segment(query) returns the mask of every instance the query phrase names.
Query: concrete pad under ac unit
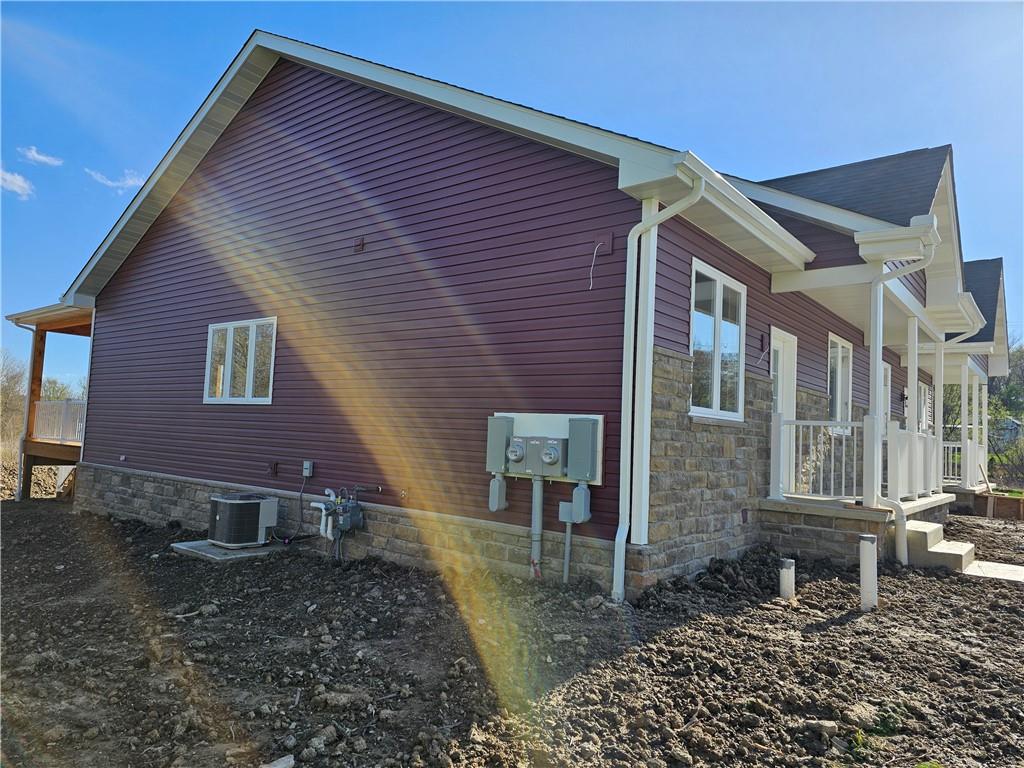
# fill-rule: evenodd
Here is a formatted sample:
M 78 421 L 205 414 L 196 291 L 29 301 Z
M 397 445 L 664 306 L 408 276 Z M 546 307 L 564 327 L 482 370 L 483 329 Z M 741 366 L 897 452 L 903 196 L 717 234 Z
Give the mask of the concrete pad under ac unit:
M 194 541 L 173 543 L 170 548 L 177 553 L 215 562 L 230 562 L 265 557 L 273 553 L 283 550 L 283 545 L 277 542 L 259 547 L 232 549 L 227 549 L 211 544 L 207 539 Z

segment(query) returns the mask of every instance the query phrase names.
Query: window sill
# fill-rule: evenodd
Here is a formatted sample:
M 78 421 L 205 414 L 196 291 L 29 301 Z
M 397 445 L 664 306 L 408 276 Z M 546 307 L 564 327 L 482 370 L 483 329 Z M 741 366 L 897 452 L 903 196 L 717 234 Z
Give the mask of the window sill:
M 220 399 L 210 399 L 204 398 L 203 404 L 214 405 L 269 405 L 273 402 L 269 398 L 251 399 L 242 398 Z
M 741 415 L 737 416 L 721 414 L 710 414 L 691 411 L 689 415 L 691 419 L 694 423 L 702 424 L 727 426 L 733 426 L 745 423 L 745 418 Z

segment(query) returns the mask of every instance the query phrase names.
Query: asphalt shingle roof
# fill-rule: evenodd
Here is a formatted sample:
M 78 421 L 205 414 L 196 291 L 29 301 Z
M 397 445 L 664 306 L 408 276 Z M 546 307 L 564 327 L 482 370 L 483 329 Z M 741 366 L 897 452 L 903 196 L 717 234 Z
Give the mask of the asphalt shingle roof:
M 901 153 L 758 182 L 763 185 L 886 221 L 899 226 L 908 226 L 912 217 L 928 213 L 935 195 L 944 165 L 951 150 L 950 144 L 938 147 L 914 150 Z
M 976 334 L 964 342 L 992 342 L 995 334 L 1000 282 L 1003 266 L 1001 257 L 983 260 L 967 261 L 963 264 L 964 290 L 971 293 L 986 322 L 985 326 Z

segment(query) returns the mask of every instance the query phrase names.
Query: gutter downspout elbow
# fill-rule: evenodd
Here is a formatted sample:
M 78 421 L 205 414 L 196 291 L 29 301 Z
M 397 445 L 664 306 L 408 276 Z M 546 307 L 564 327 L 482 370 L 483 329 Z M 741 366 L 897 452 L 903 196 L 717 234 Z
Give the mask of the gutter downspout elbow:
M 705 190 L 705 181 L 701 176 L 692 182 L 693 188 L 687 195 L 666 208 L 645 217 L 631 229 L 627 237 L 625 313 L 624 318 L 624 335 L 620 449 L 619 520 L 614 542 L 612 585 L 611 598 L 618 603 L 625 599 L 625 570 L 626 546 L 631 517 L 632 475 L 633 463 L 634 389 L 637 365 L 636 352 L 638 295 L 637 270 L 640 237 L 659 224 L 679 214 L 700 200 Z M 680 178 L 684 178 L 683 174 L 677 171 Z

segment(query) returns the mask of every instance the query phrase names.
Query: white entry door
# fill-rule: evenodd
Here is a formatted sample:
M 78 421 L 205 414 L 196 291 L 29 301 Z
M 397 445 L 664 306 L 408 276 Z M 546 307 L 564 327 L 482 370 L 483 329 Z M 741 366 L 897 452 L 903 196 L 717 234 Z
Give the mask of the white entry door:
M 794 420 L 796 416 L 797 339 L 795 336 L 772 326 L 771 331 L 771 374 L 773 399 L 772 408 L 773 412 L 781 411 L 784 420 Z M 782 450 L 782 474 L 783 490 L 789 490 L 793 488 L 795 438 L 795 429 L 786 427 L 783 431 L 783 446 L 771 446 L 771 450 Z

